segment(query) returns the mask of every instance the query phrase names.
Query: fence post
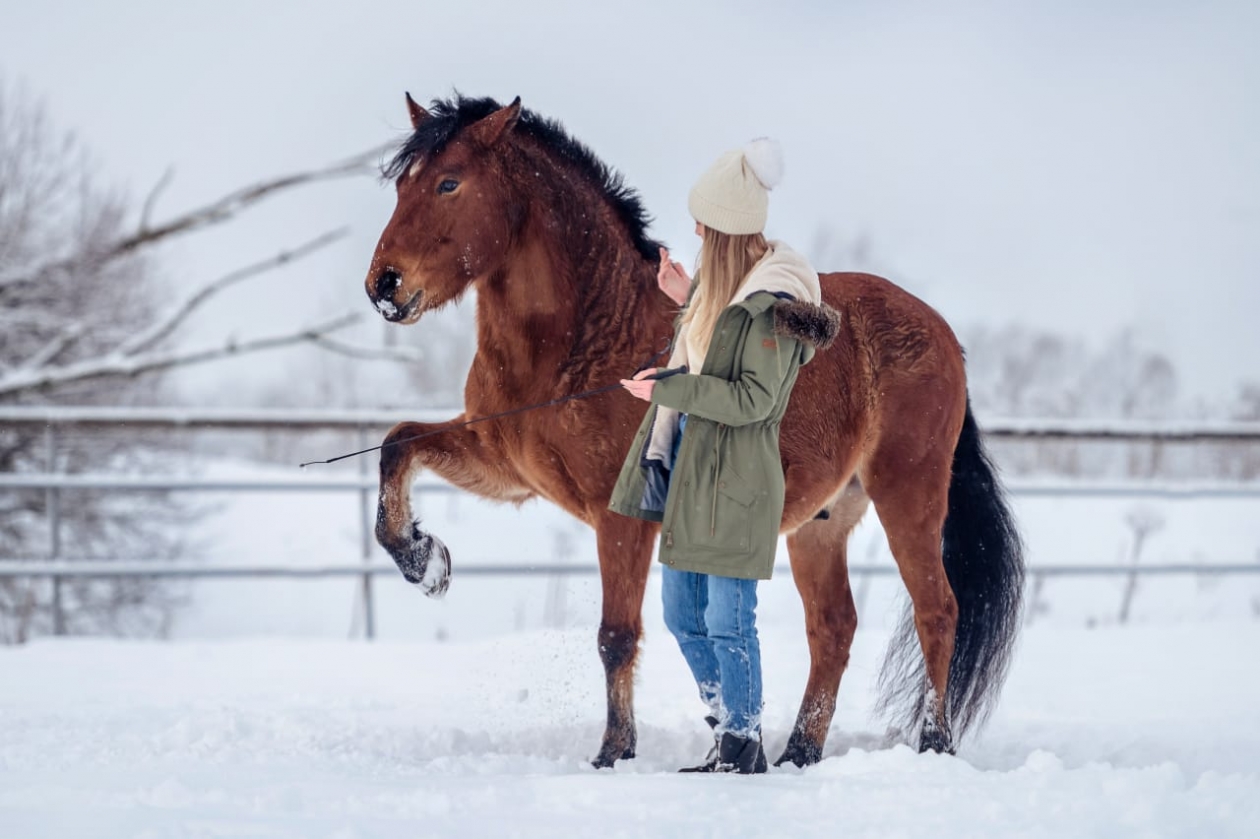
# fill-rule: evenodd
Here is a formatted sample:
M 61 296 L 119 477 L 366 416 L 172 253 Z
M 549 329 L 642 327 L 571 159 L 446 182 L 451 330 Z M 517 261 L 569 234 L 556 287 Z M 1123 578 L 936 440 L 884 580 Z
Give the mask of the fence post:
M 52 598 L 53 632 L 54 636 L 64 636 L 66 633 L 63 604 L 62 599 L 62 577 L 55 574 L 52 578 Z
M 564 628 L 566 619 L 566 601 L 567 581 L 562 574 L 553 574 L 548 582 L 543 609 L 543 622 L 545 627 L 559 629 Z M 559 565 L 567 565 L 574 552 L 573 538 L 568 531 L 557 528 L 554 532 L 554 561 Z
M 371 502 L 370 492 L 366 487 L 359 490 L 361 546 L 361 559 L 365 565 L 371 562 L 371 518 L 369 514 L 369 506 Z M 375 639 L 375 623 L 373 590 L 371 574 L 365 572 L 362 576 L 362 599 L 364 622 L 364 636 L 369 641 Z M 361 424 L 357 427 L 358 449 L 367 448 L 367 427 Z M 360 476 L 367 477 L 367 458 L 359 458 L 358 469 Z
M 60 558 L 60 528 L 61 524 L 60 503 L 60 490 L 55 487 L 50 487 L 45 490 L 49 532 L 49 544 L 48 557 L 52 562 Z M 66 630 L 61 577 L 55 575 L 52 579 L 52 603 L 53 635 L 58 636 L 65 636 Z M 50 476 L 56 472 L 56 427 L 50 422 L 45 427 L 46 471 Z
M 1035 572 L 1032 574 L 1033 582 L 1031 594 L 1026 607 L 1025 620 L 1025 626 L 1031 626 L 1039 609 L 1041 596 L 1045 581 L 1045 575 Z
M 1118 620 L 1122 625 L 1127 623 L 1138 583 L 1138 567 L 1142 550 L 1149 535 L 1162 527 L 1164 523 L 1163 515 L 1150 508 L 1139 508 L 1130 512 L 1126 517 L 1126 521 L 1135 533 L 1131 560 L 1133 569 L 1128 576 L 1122 597 Z
M 858 574 L 855 601 L 855 610 L 860 619 L 865 614 L 867 598 L 871 584 L 872 575 L 862 572 Z

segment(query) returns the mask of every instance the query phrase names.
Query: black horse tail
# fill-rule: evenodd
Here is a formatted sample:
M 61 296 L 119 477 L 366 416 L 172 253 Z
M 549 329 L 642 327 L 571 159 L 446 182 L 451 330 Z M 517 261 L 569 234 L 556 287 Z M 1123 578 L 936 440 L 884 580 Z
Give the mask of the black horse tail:
M 1021 620 L 1024 573 L 1023 545 L 995 468 L 986 452 L 968 399 L 964 423 L 954 452 L 942 548 L 944 569 L 958 605 L 958 620 L 945 702 L 955 744 L 973 726 L 982 724 L 995 703 L 1005 679 Z M 892 640 L 879 681 L 881 693 L 879 709 L 893 711 L 906 732 L 916 732 L 924 717 L 928 689 L 922 654 L 910 606 Z

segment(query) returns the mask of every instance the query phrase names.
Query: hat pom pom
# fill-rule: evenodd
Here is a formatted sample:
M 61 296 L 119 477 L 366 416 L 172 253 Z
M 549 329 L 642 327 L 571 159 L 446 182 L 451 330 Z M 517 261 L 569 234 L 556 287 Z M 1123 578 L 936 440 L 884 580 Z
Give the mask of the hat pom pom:
M 782 179 L 784 168 L 782 150 L 778 141 L 770 138 L 763 137 L 752 140 L 743 149 L 744 157 L 759 182 L 768 190 L 774 189 Z

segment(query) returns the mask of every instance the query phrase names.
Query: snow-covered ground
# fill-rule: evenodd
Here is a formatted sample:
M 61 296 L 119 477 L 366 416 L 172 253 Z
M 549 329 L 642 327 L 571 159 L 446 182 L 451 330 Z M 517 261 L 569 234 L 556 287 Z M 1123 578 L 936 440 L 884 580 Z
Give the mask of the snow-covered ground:
M 1260 821 L 1260 677 L 1254 665 L 1260 625 L 1217 622 L 1190 626 L 1072 630 L 1034 626 L 1025 636 L 1003 701 L 988 729 L 955 757 L 924 755 L 884 743 L 882 727 L 869 718 L 873 680 L 886 637 L 878 631 L 860 631 L 824 761 L 808 770 L 775 769 L 765 777 L 678 776 L 673 769 L 701 758 L 707 747 L 702 711 L 671 638 L 655 630 L 646 639 L 638 684 L 639 757 L 602 772 L 589 767 L 602 730 L 602 678 L 589 629 L 527 631 L 478 642 L 362 642 L 279 639 L 209 642 L 42 641 L 0 652 L 0 837 L 125 837 L 730 836 L 1253 836 Z M 800 639 L 766 633 L 766 737 L 772 751 L 783 746 L 806 674 L 807 659 Z
M 195 583 L 169 643 L 50 639 L 0 651 L 0 837 L 715 836 L 1253 836 L 1260 819 L 1259 578 L 1143 580 L 1127 626 L 1116 622 L 1123 580 L 1051 581 L 1042 591 L 1043 608 L 1023 635 L 1006 692 L 989 726 L 954 756 L 920 755 L 888 742 L 883 725 L 870 716 L 875 675 L 899 608 L 900 584 L 882 577 L 860 591 L 862 620 L 824 760 L 808 770 L 778 769 L 758 778 L 679 776 L 672 770 L 703 757 L 708 735 L 682 659 L 661 624 L 656 576 L 649 583 L 637 697 L 640 757 L 603 772 L 589 767 L 603 727 L 603 675 L 594 649 L 599 595 L 595 579 L 484 579 L 459 574 L 478 562 L 594 562 L 591 534 L 545 504 L 496 508 L 465 498 L 419 498 L 426 521 L 452 548 L 456 572 L 446 601 L 429 601 L 397 577 L 376 580 L 379 642 L 348 640 L 361 627 L 354 581 L 218 581 Z M 213 511 L 192 536 L 215 562 L 343 563 L 359 556 L 358 512 L 346 495 L 259 495 L 204 499 Z M 1029 500 L 1018 504 L 1032 562 L 1115 562 L 1129 556 L 1128 501 Z M 1142 561 L 1255 562 L 1260 526 L 1252 500 L 1155 504 L 1165 526 L 1149 538 Z M 787 574 L 762 587 L 760 622 L 766 678 L 765 736 L 774 757 L 789 732 L 808 668 L 799 601 Z M 853 540 L 854 562 L 889 562 L 882 537 L 870 516 Z M 256 470 L 219 464 L 216 473 Z

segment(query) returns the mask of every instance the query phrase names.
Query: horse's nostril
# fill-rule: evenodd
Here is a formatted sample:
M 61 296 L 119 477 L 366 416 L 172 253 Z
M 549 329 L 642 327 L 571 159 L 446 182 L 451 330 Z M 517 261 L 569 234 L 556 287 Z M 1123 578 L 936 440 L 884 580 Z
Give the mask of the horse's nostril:
M 382 271 L 375 280 L 375 291 L 378 299 L 391 299 L 401 284 L 401 274 L 392 268 L 387 268 Z

